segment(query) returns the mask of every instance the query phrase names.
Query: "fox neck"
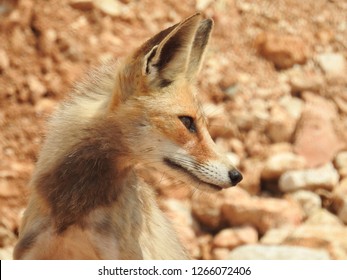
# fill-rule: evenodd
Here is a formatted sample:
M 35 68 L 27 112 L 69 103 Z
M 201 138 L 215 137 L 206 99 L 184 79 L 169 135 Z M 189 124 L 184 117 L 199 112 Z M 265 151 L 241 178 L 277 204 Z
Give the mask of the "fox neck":
M 117 201 L 124 192 L 124 188 L 131 184 L 134 176 L 131 166 L 136 163 L 130 159 L 128 147 L 124 146 L 120 126 L 113 120 L 103 118 L 102 120 L 98 120 L 85 129 L 83 135 L 80 140 L 67 150 L 64 155 L 51 166 L 42 168 L 36 172 L 32 182 L 37 188 L 38 193 L 43 197 L 48 204 L 58 233 L 63 231 L 73 224 L 83 224 L 83 220 L 91 211 L 101 207 L 108 206 Z

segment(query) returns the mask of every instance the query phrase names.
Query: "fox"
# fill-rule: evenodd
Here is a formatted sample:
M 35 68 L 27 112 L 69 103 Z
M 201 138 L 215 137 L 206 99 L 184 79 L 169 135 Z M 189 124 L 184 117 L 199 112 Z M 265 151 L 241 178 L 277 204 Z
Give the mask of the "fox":
M 64 101 L 52 116 L 48 124 L 49 128 L 30 182 L 31 193 L 19 230 L 19 237 L 13 253 L 13 259 L 61 259 L 70 260 L 131 259 L 136 260 L 147 259 L 156 260 L 165 259 L 182 260 L 190 258 L 168 219 L 158 206 L 154 187 L 147 184 L 136 172 L 136 167 L 140 165 L 152 167 L 201 191 L 216 192 L 237 185 L 242 179 L 242 174 L 217 147 L 208 131 L 207 120 L 198 97 L 197 80 L 213 26 L 213 20 L 197 13 L 155 35 L 126 57 L 105 63 L 91 73 L 84 81 L 77 83 L 70 97 Z

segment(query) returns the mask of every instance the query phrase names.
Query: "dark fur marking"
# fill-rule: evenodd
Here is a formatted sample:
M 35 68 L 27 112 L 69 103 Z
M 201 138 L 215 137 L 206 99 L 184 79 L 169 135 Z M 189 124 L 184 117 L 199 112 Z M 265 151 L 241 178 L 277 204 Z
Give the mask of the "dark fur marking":
M 174 36 L 169 39 L 163 47 L 161 51 L 159 60 L 154 66 L 158 68 L 159 71 L 163 69 L 170 61 L 172 61 L 175 55 L 182 45 L 180 41 L 180 38 L 176 38 L 175 34 Z
M 109 131 L 110 127 L 101 127 L 102 131 L 94 131 L 90 130 L 90 137 L 83 139 L 76 145 L 59 161 L 55 167 L 45 173 L 39 175 L 36 183 L 40 192 L 48 201 L 52 209 L 52 215 L 55 220 L 56 229 L 58 233 L 63 232 L 69 226 L 73 224 L 78 224 L 83 227 L 83 217 L 92 210 L 100 206 L 106 206 L 115 201 L 120 191 L 116 186 L 121 184 L 118 178 L 120 177 L 115 168 L 115 157 L 116 151 L 111 147 L 111 142 L 121 138 Z M 108 137 L 102 134 L 111 133 Z
M 200 49 L 204 49 L 204 48 L 207 44 L 208 43 L 209 35 L 211 31 L 213 23 L 211 19 L 204 19 L 206 20 L 202 20 L 195 35 L 195 37 L 193 45 L 194 47 L 198 47 Z
M 102 235 L 116 235 L 113 225 L 111 213 L 106 213 L 108 214 L 103 215 L 101 219 L 97 221 L 92 223 L 93 229 L 98 233 Z
M 163 88 L 169 86 L 173 81 L 166 79 L 162 78 L 160 81 L 159 87 Z
M 143 54 L 147 54 L 153 47 L 157 45 L 172 31 L 179 25 L 177 24 L 174 25 L 160 32 L 145 42 L 137 51 L 134 56 L 135 57 L 142 56 Z
M 148 57 L 146 67 L 146 74 L 150 74 L 149 63 L 154 56 L 155 56 L 157 49 L 152 49 L 152 50 L 149 56 Z

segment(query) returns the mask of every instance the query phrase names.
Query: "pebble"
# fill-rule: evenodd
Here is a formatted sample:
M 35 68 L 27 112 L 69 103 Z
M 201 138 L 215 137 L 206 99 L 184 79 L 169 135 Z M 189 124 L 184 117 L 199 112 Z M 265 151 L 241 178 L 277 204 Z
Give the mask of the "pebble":
M 342 54 L 338 53 L 323 53 L 319 55 L 318 55 L 316 59 L 319 65 L 328 77 L 332 77 L 332 78 L 344 76 L 346 71 L 346 60 Z
M 340 152 L 336 155 L 335 162 L 337 168 L 340 169 L 347 168 L 347 151 L 342 151 Z
M 298 190 L 303 189 L 314 189 L 323 188 L 328 190 L 332 190 L 337 184 L 339 179 L 339 175 L 332 164 L 329 163 L 321 167 L 313 169 L 300 170 L 290 171 L 285 172 L 279 179 L 279 189 L 284 192 L 289 192 Z
M 277 228 L 286 225 L 298 225 L 303 220 L 304 214 L 302 209 L 293 201 L 282 199 L 259 197 L 250 197 L 246 198 L 233 200 L 226 200 L 222 206 L 222 214 L 229 225 L 234 226 L 239 226 L 250 225 L 254 227 L 262 234 L 273 228 Z
M 289 68 L 296 64 L 304 64 L 309 56 L 309 51 L 308 46 L 300 37 L 289 35 L 284 35 L 269 33 L 262 33 L 257 37 L 256 42 L 256 46 L 258 51 L 261 55 L 270 61 L 273 62 L 276 67 L 280 69 L 284 69 Z
M 319 195 L 313 192 L 304 190 L 300 190 L 289 194 L 288 198 L 289 197 L 294 200 L 301 206 L 305 213 L 306 217 L 310 216 L 322 207 L 322 201 Z
M 267 179 L 275 179 L 279 178 L 282 174 L 290 170 L 292 170 L 301 169 L 305 167 L 306 163 L 305 159 L 301 156 L 299 156 L 291 152 L 281 152 L 283 153 L 276 154 L 269 157 L 266 161 L 264 165 L 264 167 L 262 171 L 262 178 Z
M 282 246 L 270 245 L 244 245 L 235 249 L 229 254 L 228 259 L 231 260 L 329 260 L 330 257 L 327 251 L 322 249 L 314 249 L 296 246 L 288 246 L 280 245 Z
M 244 226 L 246 227 L 227 228 L 222 230 L 216 235 L 215 236 L 213 240 L 213 245 L 214 247 L 218 247 L 232 249 L 236 247 L 244 244 L 248 244 L 257 243 L 258 239 L 258 233 L 253 227 L 249 226 Z
M 307 92 L 304 96 L 306 103 L 300 119 L 297 125 L 294 142 L 294 151 L 305 158 L 309 167 L 314 167 L 326 164 L 334 159 L 337 152 L 346 147 L 346 142 L 338 131 L 337 132 L 336 124 L 339 120 L 337 109 L 334 103 L 323 97 Z

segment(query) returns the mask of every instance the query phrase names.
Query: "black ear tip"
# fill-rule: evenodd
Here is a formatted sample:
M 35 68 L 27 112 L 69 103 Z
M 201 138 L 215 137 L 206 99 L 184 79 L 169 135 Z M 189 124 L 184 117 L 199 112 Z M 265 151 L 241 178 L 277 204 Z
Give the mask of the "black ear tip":
M 203 20 L 202 19 L 202 24 L 206 25 L 207 26 L 212 27 L 214 23 L 214 22 L 212 18 L 208 18 Z
M 213 20 L 210 18 L 206 19 L 205 19 L 201 21 L 199 25 L 198 32 L 203 34 L 205 33 L 209 33 L 211 30 L 214 24 Z

